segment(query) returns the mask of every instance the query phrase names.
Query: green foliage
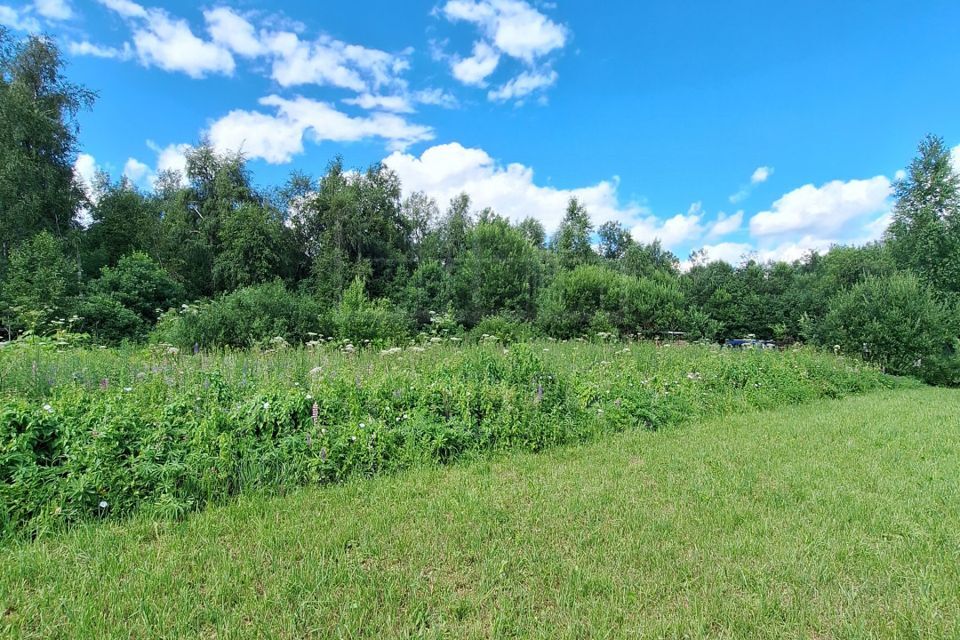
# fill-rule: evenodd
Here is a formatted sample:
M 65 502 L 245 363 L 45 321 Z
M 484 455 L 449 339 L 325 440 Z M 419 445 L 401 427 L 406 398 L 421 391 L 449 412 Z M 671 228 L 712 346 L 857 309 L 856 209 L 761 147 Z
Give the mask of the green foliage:
M 893 221 L 887 232 L 890 247 L 899 265 L 914 271 L 938 291 L 960 294 L 960 176 L 954 171 L 950 150 L 941 138 L 929 136 L 920 145 L 918 155 L 909 166 L 906 178 L 896 184 L 896 204 Z
M 538 333 L 535 326 L 528 322 L 524 322 L 506 314 L 486 316 L 475 325 L 471 331 L 473 338 L 480 341 L 502 342 L 508 344 L 527 342 L 537 337 Z
M 134 253 L 120 258 L 116 266 L 104 268 L 99 279 L 91 283 L 92 293 L 111 297 L 146 323 L 151 324 L 155 323 L 162 312 L 178 306 L 185 297 L 184 288 L 165 270 L 145 253 Z
M 582 264 L 589 264 L 595 261 L 597 256 L 592 247 L 591 236 L 593 232 L 593 226 L 588 213 L 581 203 L 575 198 L 571 198 L 564 217 L 553 239 L 552 248 L 559 258 L 561 264 L 564 268 L 571 269 Z
M 824 346 L 838 345 L 844 353 L 863 354 L 865 358 L 880 365 L 892 373 L 919 377 L 930 383 L 960 385 L 960 356 L 957 352 L 957 339 L 960 334 L 960 325 L 956 311 L 939 302 L 930 288 L 924 285 L 914 275 L 899 274 L 886 278 L 869 278 L 832 299 L 828 313 L 819 331 L 819 340 Z
M 102 293 L 96 293 L 86 296 L 79 301 L 76 312 L 80 320 L 80 328 L 100 344 L 118 344 L 126 340 L 135 340 L 142 339 L 146 334 L 148 326 L 143 317 L 123 305 L 116 297 Z
M 408 333 L 407 318 L 401 313 L 393 308 L 389 301 L 384 299 L 371 300 L 367 294 L 364 280 L 358 277 L 345 291 L 339 304 L 333 311 L 331 318 L 336 337 L 356 345 L 368 343 L 381 344 L 390 344 L 398 341 Z
M 290 343 L 305 343 L 320 335 L 330 335 L 330 328 L 324 319 L 325 309 L 311 296 L 290 292 L 279 280 L 270 283 L 244 288 L 212 300 L 192 305 L 185 305 L 178 311 L 168 312 L 162 316 L 152 336 L 154 341 L 188 349 L 196 345 L 204 348 L 227 347 L 250 347 L 278 337 Z
M 64 60 L 54 42 L 49 38 L 32 36 L 22 41 L 14 41 L 6 29 L 0 26 L 0 274 L 11 250 L 37 233 L 46 231 L 62 239 L 76 227 L 75 213 L 85 196 L 74 180 L 73 165 L 77 147 L 77 114 L 93 105 L 94 94 L 83 87 L 69 82 L 63 75 Z
M 504 450 L 538 451 L 561 444 L 585 441 L 629 428 L 658 429 L 704 415 L 730 413 L 858 392 L 890 385 L 893 381 L 859 362 L 803 350 L 784 353 L 742 352 L 705 348 L 657 348 L 650 344 L 576 344 L 541 343 L 450 346 L 430 341 L 422 346 L 384 351 L 337 352 L 333 346 L 254 353 L 229 352 L 196 356 L 163 348 L 150 351 L 76 350 L 42 352 L 20 343 L 0 348 L 0 392 L 6 399 L 0 407 L 0 529 L 36 534 L 74 522 L 143 513 L 158 517 L 175 517 L 236 494 L 339 481 L 354 475 L 371 475 L 424 464 L 446 463 Z
M 289 275 L 292 252 L 292 239 L 279 214 L 266 207 L 244 202 L 235 210 L 224 215 L 219 234 L 220 246 L 213 261 L 213 275 L 216 288 L 221 291 L 230 291 L 247 286 L 268 282 L 275 278 Z
M 638 333 L 648 335 L 680 330 L 683 325 L 683 294 L 677 282 L 666 278 L 634 278 L 601 266 L 585 265 L 570 271 L 561 272 L 544 291 L 540 299 L 538 323 L 547 334 L 559 338 L 569 338 L 601 332 L 627 335 Z
M 118 183 L 111 184 L 105 181 L 100 185 L 96 203 L 90 211 L 92 222 L 84 232 L 83 241 L 83 263 L 85 274 L 92 275 L 99 273 L 103 267 L 116 265 L 122 257 L 135 252 L 142 252 L 156 256 L 161 246 L 161 211 L 157 200 L 142 192 L 124 177 Z
M 76 268 L 69 263 L 64 256 L 60 242 L 51 234 L 44 231 L 34 236 L 16 248 L 11 254 L 6 276 L 0 287 L 0 299 L 5 300 L 12 315 L 10 321 L 17 328 L 42 332 L 51 328 L 51 321 L 66 314 L 69 296 L 76 291 Z
M 456 265 L 456 270 L 453 277 L 453 295 L 460 321 L 467 327 L 471 327 L 486 316 L 506 313 L 523 320 L 533 320 L 536 312 L 536 299 L 541 276 L 539 258 L 536 249 L 519 231 L 501 217 L 478 223 L 467 235 L 466 248 Z

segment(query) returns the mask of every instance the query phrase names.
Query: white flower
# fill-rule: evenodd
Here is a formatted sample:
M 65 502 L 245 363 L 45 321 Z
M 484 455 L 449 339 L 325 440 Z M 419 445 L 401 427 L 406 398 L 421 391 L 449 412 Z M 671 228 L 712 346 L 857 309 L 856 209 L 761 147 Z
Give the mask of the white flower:
M 356 436 L 351 436 L 351 440 L 352 442 L 356 442 L 357 438 Z
M 262 406 L 266 410 L 270 408 L 270 403 L 268 402 L 264 402 Z
M 100 509 L 105 509 L 109 506 L 107 501 L 103 500 L 101 500 L 98 505 Z
M 44 404 L 42 408 L 43 408 L 43 410 L 49 413 L 53 413 L 53 407 L 49 404 Z
M 310 375 L 315 375 L 313 376 L 319 375 L 322 371 L 322 367 L 318 366 L 310 370 Z
M 307 394 L 306 397 L 307 400 L 312 400 L 313 398 L 314 397 L 310 394 Z
M 363 429 L 366 426 L 365 423 L 361 423 L 363 422 L 359 423 L 359 428 Z
M 132 391 L 132 387 L 125 387 L 124 386 L 123 391 L 128 393 Z

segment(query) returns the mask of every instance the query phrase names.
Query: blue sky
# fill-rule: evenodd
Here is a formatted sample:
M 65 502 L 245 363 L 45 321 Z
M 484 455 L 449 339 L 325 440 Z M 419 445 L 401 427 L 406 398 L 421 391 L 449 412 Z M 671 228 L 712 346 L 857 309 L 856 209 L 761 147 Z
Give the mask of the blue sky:
M 94 111 L 83 115 L 78 173 L 88 178 L 96 168 L 127 175 L 147 189 L 158 169 L 181 167 L 184 150 L 204 136 L 221 149 L 244 151 L 260 184 L 279 184 L 293 168 L 318 175 L 336 153 L 354 167 L 384 160 L 398 172 L 409 190 L 424 190 L 442 203 L 465 189 L 477 203 L 516 219 L 532 214 L 553 230 L 570 195 L 580 196 L 598 223 L 611 218 L 625 222 L 640 241 L 658 238 L 682 257 L 703 246 L 710 256 L 735 261 L 749 251 L 761 259 L 792 258 L 835 242 L 857 243 L 879 237 L 889 217 L 891 184 L 926 132 L 943 135 L 960 163 L 960 4 L 952 1 L 803 3 L 471 0 L 269 3 L 247 0 L 223 3 L 45 0 L 4 5 L 0 0 L 0 22 L 20 32 L 48 32 L 65 48 L 71 77 L 100 92 Z

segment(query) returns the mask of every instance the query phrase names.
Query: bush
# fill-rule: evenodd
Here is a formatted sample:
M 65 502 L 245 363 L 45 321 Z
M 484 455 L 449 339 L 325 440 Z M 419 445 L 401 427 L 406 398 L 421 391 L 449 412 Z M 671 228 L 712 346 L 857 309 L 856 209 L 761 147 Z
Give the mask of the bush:
M 380 344 L 395 343 L 408 334 L 408 323 L 406 318 L 401 312 L 394 310 L 390 302 L 385 299 L 370 300 L 366 293 L 364 280 L 357 276 L 344 293 L 339 305 L 333 311 L 331 320 L 337 338 L 349 341 L 359 346 L 365 342 Z
M 330 335 L 331 329 L 320 304 L 310 296 L 288 291 L 280 280 L 272 283 L 244 288 L 214 300 L 194 305 L 186 305 L 178 311 L 165 313 L 153 333 L 153 340 L 188 348 L 196 344 L 204 348 L 227 347 L 249 347 L 279 336 L 289 343 L 305 343 L 320 335 Z
M 548 335 L 565 339 L 598 332 L 626 334 L 654 334 L 680 329 L 684 323 L 684 297 L 678 283 L 667 276 L 633 277 L 600 266 L 584 265 L 570 271 L 561 272 L 540 297 L 538 323 Z
M 932 291 L 911 274 L 899 274 L 888 277 L 871 277 L 830 299 L 828 312 L 817 334 L 820 343 L 829 348 L 836 344 L 844 353 L 861 355 L 893 374 L 914 376 L 932 384 L 957 385 L 960 381 L 960 362 L 956 347 L 958 330 L 956 313 L 936 299 Z
M 143 319 L 131 310 L 125 307 L 116 299 L 108 295 L 97 293 L 83 298 L 76 309 L 80 319 L 80 329 L 91 336 L 98 344 L 118 344 L 126 340 L 139 340 L 146 336 L 147 326 Z
M 516 343 L 530 340 L 537 335 L 536 328 L 531 324 L 505 314 L 484 317 L 471 331 L 471 336 L 479 340 L 495 338 L 505 343 Z
M 175 307 L 183 301 L 185 294 L 183 286 L 179 283 L 164 269 L 145 253 L 136 252 L 121 258 L 115 268 L 107 267 L 102 269 L 100 278 L 90 284 L 92 292 L 110 297 L 148 323 L 153 324 L 163 312 Z

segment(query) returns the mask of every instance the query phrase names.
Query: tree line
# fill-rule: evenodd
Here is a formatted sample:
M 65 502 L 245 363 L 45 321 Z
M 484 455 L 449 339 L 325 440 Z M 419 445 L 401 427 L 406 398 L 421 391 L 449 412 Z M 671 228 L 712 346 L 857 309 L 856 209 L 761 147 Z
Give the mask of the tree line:
M 247 346 L 271 337 L 307 341 L 317 336 L 376 342 L 398 341 L 422 332 L 472 332 L 511 336 L 544 335 L 562 339 L 601 334 L 653 337 L 681 333 L 687 340 L 714 340 L 751 335 L 764 339 L 811 342 L 876 360 L 892 371 L 947 383 L 959 383 L 957 302 L 960 295 L 960 182 L 942 138 L 925 137 L 904 178 L 896 183 L 894 220 L 882 241 L 858 247 L 838 246 L 793 262 L 761 263 L 748 257 L 736 265 L 692 255 L 693 265 L 682 273 L 678 258 L 658 242 L 638 243 L 621 223 L 612 221 L 595 227 L 583 204 L 572 198 L 557 231 L 551 237 L 534 217 L 514 223 L 489 209 L 476 210 L 465 193 L 442 206 L 421 192 L 404 197 L 398 176 L 381 163 L 355 172 L 335 158 L 320 177 L 294 172 L 282 186 L 258 187 L 242 154 L 222 154 L 203 142 L 188 152 L 185 173 L 162 172 L 147 191 L 125 179 L 99 174 L 91 193 L 74 176 L 73 166 L 79 147 L 77 114 L 93 105 L 95 93 L 66 79 L 63 59 L 54 42 L 41 36 L 18 40 L 0 30 L 0 322 L 5 339 L 71 328 L 105 344 L 152 339 L 204 346 Z

